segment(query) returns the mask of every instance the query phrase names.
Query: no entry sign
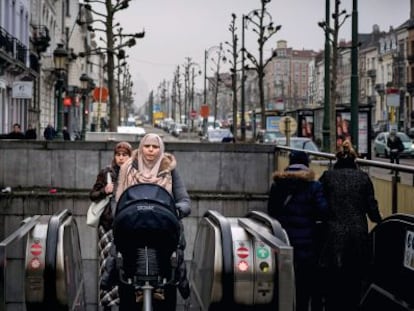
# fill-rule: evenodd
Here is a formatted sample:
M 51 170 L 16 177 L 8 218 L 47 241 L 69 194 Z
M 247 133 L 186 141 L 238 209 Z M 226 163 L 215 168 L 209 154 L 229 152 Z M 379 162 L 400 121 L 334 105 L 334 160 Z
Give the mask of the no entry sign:
M 34 244 L 32 244 L 31 247 L 30 251 L 33 256 L 39 256 L 42 252 L 42 246 L 40 244 L 36 243 Z
M 238 249 L 237 247 L 236 254 L 237 256 L 242 259 L 247 258 L 249 256 L 249 252 L 248 248 L 244 247 L 239 247 Z

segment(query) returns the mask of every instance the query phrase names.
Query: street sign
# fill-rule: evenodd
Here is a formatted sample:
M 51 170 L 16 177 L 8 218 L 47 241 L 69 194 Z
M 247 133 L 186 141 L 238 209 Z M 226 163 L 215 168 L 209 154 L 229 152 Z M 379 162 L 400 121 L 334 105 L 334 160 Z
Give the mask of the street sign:
M 191 109 L 190 114 L 191 119 L 195 119 L 197 116 L 197 111 L 196 110 L 192 110 Z
M 279 122 L 279 128 L 280 132 L 284 134 L 286 136 L 291 136 L 296 133 L 297 129 L 297 123 L 295 119 L 289 116 L 285 116 L 281 118 Z
M 97 102 L 106 102 L 108 99 L 109 92 L 107 88 L 105 87 L 96 87 L 93 91 L 93 99 Z
M 248 248 L 244 247 L 239 247 L 236 251 L 237 256 L 242 259 L 247 258 L 249 256 L 249 252 Z
M 31 245 L 30 251 L 33 256 L 39 256 L 42 252 L 42 248 L 41 244 L 37 243 L 35 243 Z
M 66 107 L 68 107 L 72 105 L 72 100 L 70 96 L 66 96 L 63 100 L 63 105 Z
M 202 118 L 208 118 L 210 112 L 209 111 L 209 106 L 207 105 L 201 105 L 200 110 L 200 114 Z

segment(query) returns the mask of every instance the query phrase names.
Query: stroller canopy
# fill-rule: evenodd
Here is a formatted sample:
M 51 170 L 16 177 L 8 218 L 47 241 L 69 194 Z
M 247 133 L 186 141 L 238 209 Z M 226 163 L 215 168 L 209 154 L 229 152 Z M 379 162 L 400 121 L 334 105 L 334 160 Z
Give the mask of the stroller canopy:
M 176 210 L 174 199 L 166 189 L 156 184 L 137 184 L 126 189 L 118 201 L 113 224 L 114 242 L 118 250 L 122 253 L 127 253 L 134 250 L 138 247 L 142 247 L 146 246 L 152 248 L 174 251 L 178 244 L 180 233 L 180 225 L 178 216 Z

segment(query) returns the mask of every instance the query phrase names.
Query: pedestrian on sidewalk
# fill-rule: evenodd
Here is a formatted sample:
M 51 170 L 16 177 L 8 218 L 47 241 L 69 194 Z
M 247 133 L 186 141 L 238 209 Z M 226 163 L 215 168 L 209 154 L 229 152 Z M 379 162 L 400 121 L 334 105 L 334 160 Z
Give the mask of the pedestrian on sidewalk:
M 14 125 L 13 123 L 13 129 L 7 136 L 8 139 L 25 139 L 25 136 L 21 130 L 21 125 L 19 123 L 15 123 Z
M 404 150 L 404 146 L 402 142 L 395 129 L 392 129 L 387 139 L 387 145 L 390 150 L 390 163 L 394 163 L 399 164 L 400 153 Z M 389 172 L 393 174 L 393 171 Z
M 333 169 L 324 172 L 320 179 L 328 202 L 329 210 L 329 217 L 327 223 L 327 234 L 319 263 L 325 274 L 326 311 L 353 311 L 358 309 L 364 288 L 364 282 L 366 278 L 370 256 L 370 246 L 367 217 L 376 224 L 382 220 L 375 195 L 372 182 L 368 174 L 359 169 L 356 163 L 356 154 L 349 142 L 345 140 L 341 149 L 336 155 L 337 159 Z

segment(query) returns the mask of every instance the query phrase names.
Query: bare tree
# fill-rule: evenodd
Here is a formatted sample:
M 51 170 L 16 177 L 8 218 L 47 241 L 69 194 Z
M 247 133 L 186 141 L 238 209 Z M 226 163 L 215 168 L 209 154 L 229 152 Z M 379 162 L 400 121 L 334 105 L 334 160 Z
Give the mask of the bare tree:
M 334 24 L 332 29 L 329 25 L 329 22 L 321 22 L 317 24 L 328 34 L 329 38 L 332 48 L 332 59 L 330 63 L 324 66 L 330 66 L 331 70 L 330 89 L 330 96 L 329 103 L 330 107 L 329 112 L 329 134 L 330 138 L 329 141 L 330 143 L 328 152 L 336 152 L 336 109 L 338 102 L 337 82 L 338 78 L 338 63 L 339 53 L 338 42 L 339 32 L 341 27 L 345 21 L 350 15 L 346 14 L 346 10 L 340 10 L 340 0 L 335 0 L 334 14 L 333 12 L 332 17 Z
M 258 75 L 258 83 L 260 103 L 261 115 L 261 126 L 264 127 L 266 123 L 266 119 L 264 95 L 264 70 L 266 66 L 276 54 L 275 51 L 265 62 L 263 54 L 265 45 L 268 40 L 281 29 L 281 25 L 274 26 L 273 23 L 271 14 L 266 10 L 266 5 L 272 1 L 270 0 L 261 0 L 261 9 L 251 11 L 250 13 L 245 16 L 246 21 L 253 25 L 253 31 L 259 36 L 258 40 L 259 60 L 251 53 L 247 52 L 247 57 L 253 64 L 256 71 Z M 248 24 L 246 22 L 246 27 Z

